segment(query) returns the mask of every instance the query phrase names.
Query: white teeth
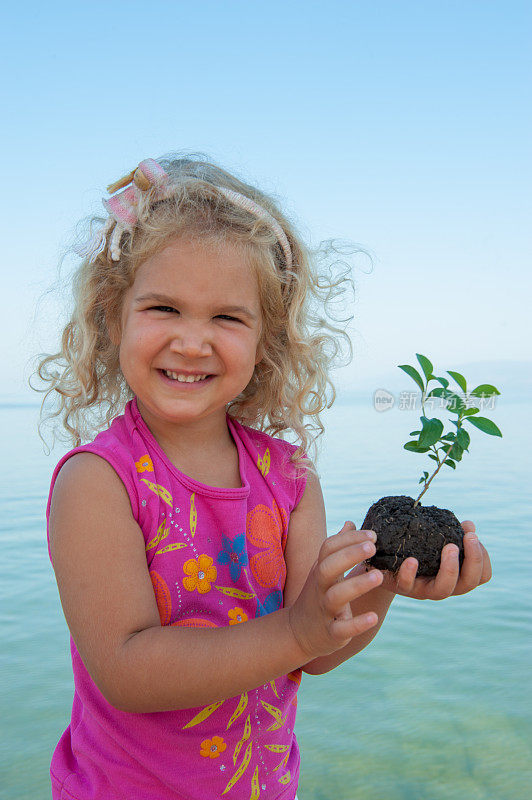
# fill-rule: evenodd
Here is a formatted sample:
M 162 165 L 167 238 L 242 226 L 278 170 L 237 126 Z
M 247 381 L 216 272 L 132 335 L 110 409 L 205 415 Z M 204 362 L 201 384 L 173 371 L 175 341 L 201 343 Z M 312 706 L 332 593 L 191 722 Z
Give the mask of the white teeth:
M 189 382 L 187 383 L 197 382 L 203 380 L 207 377 L 207 374 L 201 375 L 189 375 L 183 374 L 168 370 L 163 370 L 164 374 L 168 377 L 179 382 Z

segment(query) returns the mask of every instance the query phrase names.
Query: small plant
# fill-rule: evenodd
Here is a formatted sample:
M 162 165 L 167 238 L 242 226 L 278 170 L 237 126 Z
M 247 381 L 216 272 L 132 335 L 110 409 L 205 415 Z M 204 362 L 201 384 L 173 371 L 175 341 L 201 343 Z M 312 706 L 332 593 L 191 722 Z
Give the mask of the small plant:
M 422 506 L 420 500 L 444 464 L 455 470 L 464 453 L 469 452 L 470 436 L 464 425 L 471 425 L 490 435 L 503 436 L 498 428 L 490 419 L 479 415 L 482 400 L 501 394 L 492 384 L 481 384 L 468 393 L 465 376 L 455 371 L 447 371 L 460 390 L 450 390 L 448 378 L 435 376 L 432 363 L 426 356 L 416 354 L 422 373 L 411 365 L 399 365 L 413 380 L 422 391 L 422 404 L 421 429 L 411 432 L 410 437 L 418 437 L 404 444 L 406 450 L 427 455 L 437 465 L 433 472 L 424 471 L 419 481 L 424 486 L 416 500 L 403 495 L 383 497 L 371 506 L 367 513 L 362 527 L 377 532 L 376 553 L 370 561 L 373 566 L 395 572 L 408 556 L 416 557 L 418 564 L 418 576 L 434 577 L 438 572 L 441 561 L 441 551 L 446 544 L 452 543 L 458 547 L 460 566 L 464 559 L 463 529 L 452 511 L 434 506 Z M 439 418 L 427 416 L 426 405 L 437 398 L 455 418 L 449 420 L 454 429 L 444 430 L 444 424 Z M 429 390 L 431 382 L 439 384 Z
M 437 467 L 429 477 L 429 472 L 424 471 L 418 483 L 425 486 L 415 501 L 414 507 L 416 507 L 443 465 L 456 469 L 456 464 L 462 460 L 464 452 L 469 452 L 470 436 L 463 423 L 472 425 L 487 434 L 502 437 L 502 433 L 494 422 L 483 416 L 478 416 L 480 409 L 476 407 L 468 407 L 468 400 L 474 398 L 481 401 L 501 394 L 492 384 L 481 384 L 468 393 L 466 378 L 457 371 L 447 371 L 463 393 L 464 397 L 449 389 L 449 379 L 435 376 L 432 362 L 422 354 L 415 354 L 422 369 L 423 376 L 411 365 L 398 365 L 402 370 L 412 378 L 422 391 L 421 403 L 422 405 L 421 430 L 412 431 L 409 435 L 419 437 L 405 444 L 404 448 L 412 452 L 424 454 L 428 452 L 428 457 L 437 463 Z M 444 433 L 444 424 L 438 417 L 428 418 L 425 411 L 425 403 L 432 398 L 438 398 L 446 402 L 446 410 L 456 415 L 456 419 L 449 420 L 456 430 Z M 441 385 L 429 391 L 429 384 L 434 380 Z

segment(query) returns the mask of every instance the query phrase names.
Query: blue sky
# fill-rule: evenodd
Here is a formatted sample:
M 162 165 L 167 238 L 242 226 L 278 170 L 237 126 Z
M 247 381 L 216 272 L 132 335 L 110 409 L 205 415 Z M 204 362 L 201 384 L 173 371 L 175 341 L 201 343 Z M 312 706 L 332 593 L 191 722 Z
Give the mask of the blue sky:
M 359 243 L 373 255 L 373 271 L 363 259 L 354 264 L 357 295 L 353 333 L 356 360 L 341 378 L 349 390 L 373 383 L 421 350 L 444 369 L 471 362 L 532 359 L 530 315 L 531 58 L 532 8 L 528 2 L 378 2 L 124 2 L 116 2 L 12 4 L 3 19 L 3 124 L 1 130 L 4 188 L 0 201 L 5 224 L 2 250 L 4 293 L 1 397 L 21 395 L 31 353 L 54 346 L 59 307 L 49 297 L 37 307 L 37 300 L 55 278 L 59 254 L 77 220 L 99 207 L 105 186 L 144 159 L 175 150 L 201 151 L 279 197 L 311 243 L 332 237 Z

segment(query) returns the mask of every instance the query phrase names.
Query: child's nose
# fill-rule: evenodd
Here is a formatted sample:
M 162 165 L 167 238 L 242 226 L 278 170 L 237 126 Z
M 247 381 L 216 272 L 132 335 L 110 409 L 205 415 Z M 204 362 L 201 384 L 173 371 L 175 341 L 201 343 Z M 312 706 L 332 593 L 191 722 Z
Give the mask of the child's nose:
M 180 330 L 175 333 L 170 346 L 171 350 L 188 358 L 195 358 L 209 356 L 212 354 L 212 346 L 206 333 L 202 327 L 190 326 L 180 326 Z

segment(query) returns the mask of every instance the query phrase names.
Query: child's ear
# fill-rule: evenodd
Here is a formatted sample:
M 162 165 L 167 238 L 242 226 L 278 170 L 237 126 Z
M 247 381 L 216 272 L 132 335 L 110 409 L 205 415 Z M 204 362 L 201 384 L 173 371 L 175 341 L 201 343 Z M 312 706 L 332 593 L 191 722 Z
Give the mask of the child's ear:
M 257 365 L 263 360 L 264 354 L 264 350 L 263 346 L 262 341 L 259 341 L 258 345 L 257 345 L 255 361 L 255 365 Z

